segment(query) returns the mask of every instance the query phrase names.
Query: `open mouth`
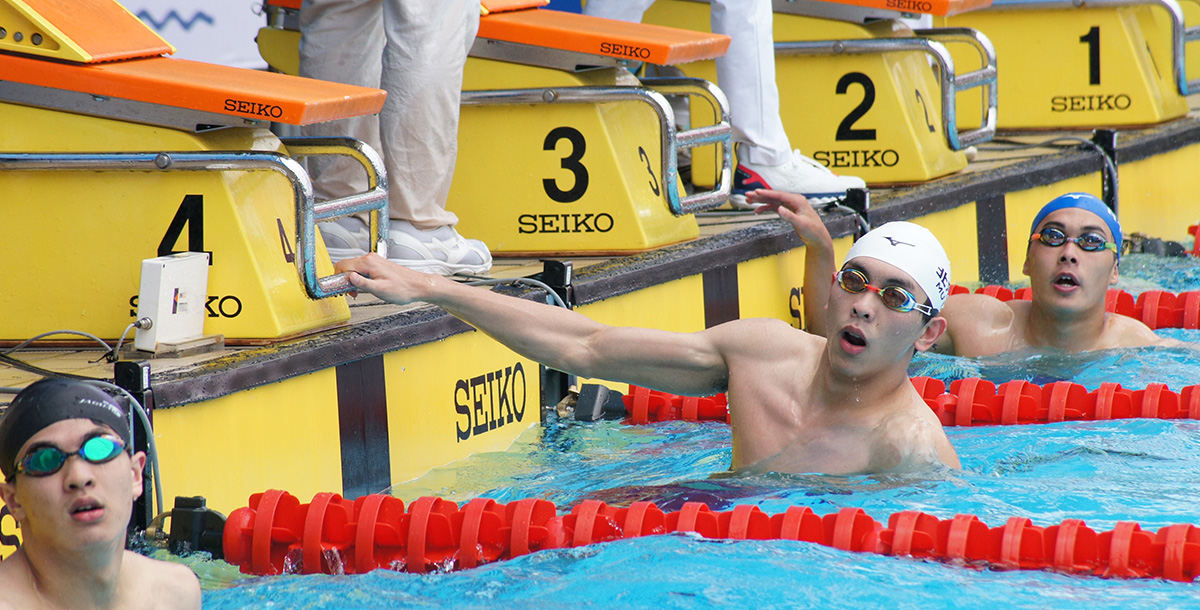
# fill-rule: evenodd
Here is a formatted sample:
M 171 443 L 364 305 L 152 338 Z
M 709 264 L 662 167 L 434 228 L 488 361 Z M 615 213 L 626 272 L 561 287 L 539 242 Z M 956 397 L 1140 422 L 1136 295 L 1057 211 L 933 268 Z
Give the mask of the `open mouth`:
M 856 332 L 850 329 L 846 329 L 840 332 L 841 338 L 849 344 L 858 347 L 864 347 L 866 344 L 865 338 Z
M 1068 287 L 1077 287 L 1079 284 L 1078 280 L 1071 274 L 1064 273 L 1057 275 L 1053 283 L 1057 286 Z
M 89 499 L 82 499 L 77 501 L 71 506 L 70 511 L 71 515 L 78 515 L 102 509 L 104 506 L 97 501 Z

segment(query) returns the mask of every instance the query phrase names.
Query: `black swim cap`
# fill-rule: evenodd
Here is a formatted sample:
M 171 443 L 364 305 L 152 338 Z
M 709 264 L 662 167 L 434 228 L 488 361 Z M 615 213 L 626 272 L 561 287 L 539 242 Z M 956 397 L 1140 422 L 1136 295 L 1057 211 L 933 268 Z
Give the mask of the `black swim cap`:
M 128 451 L 132 449 L 127 412 L 116 398 L 87 381 L 71 379 L 45 379 L 36 382 L 23 389 L 14 399 L 0 419 L 0 468 L 6 480 L 11 480 L 16 470 L 15 460 L 20 449 L 30 438 L 43 429 L 57 422 L 70 419 L 87 419 L 112 428 L 125 444 Z

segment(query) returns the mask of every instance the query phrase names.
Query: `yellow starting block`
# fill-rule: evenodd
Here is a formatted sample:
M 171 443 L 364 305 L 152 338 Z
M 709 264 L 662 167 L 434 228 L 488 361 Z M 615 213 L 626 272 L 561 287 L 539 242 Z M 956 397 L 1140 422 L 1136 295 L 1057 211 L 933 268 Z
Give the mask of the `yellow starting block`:
M 708 82 L 692 79 L 637 80 L 627 68 L 646 62 L 668 65 L 714 58 L 727 50 L 729 37 L 529 8 L 529 2 L 515 4 L 487 1 L 476 41 L 465 68 L 458 160 L 447 207 L 458 214 L 460 232 L 483 240 L 494 253 L 513 255 L 549 253 L 613 254 L 640 251 L 697 237 L 699 229 L 691 213 L 723 204 L 728 197 L 732 180 L 732 148 L 727 106 L 723 94 Z M 261 54 L 276 70 L 296 70 L 297 19 L 287 0 L 269 0 L 276 8 L 259 40 Z M 687 194 L 679 180 L 676 156 L 680 150 L 711 146 L 717 150 L 709 191 Z M 707 106 L 714 118 L 702 127 L 678 132 L 668 96 L 687 96 Z
M 205 251 L 211 254 L 205 333 L 225 335 L 229 342 L 284 337 L 349 319 L 349 310 L 342 299 L 312 300 L 349 289 L 343 277 L 329 275 L 333 269 L 315 234 L 315 221 L 359 211 L 372 211 L 377 239 L 385 233 L 386 179 L 376 154 L 355 140 L 300 140 L 284 143 L 263 127 L 270 121 L 304 124 L 377 112 L 382 105 L 383 91 L 161 57 L 168 46 L 116 3 L 103 0 L 66 4 L 52 0 L 0 0 L 0 19 L 17 15 L 23 20 L 0 23 L 12 38 L 42 33 L 43 56 L 0 52 L 0 111 L 6 127 L 0 150 L 0 189 L 5 193 L 4 222 L 10 229 L 0 244 L 0 273 L 10 285 L 37 286 L 37 291 L 0 290 L 0 340 L 18 340 L 53 329 L 72 328 L 115 339 L 135 317 L 141 260 L 178 251 Z M 316 206 L 308 176 L 294 156 L 341 153 L 360 160 L 373 182 L 371 191 Z M 116 40 L 132 43 L 124 52 L 111 46 Z M 101 32 L 105 35 L 71 37 L 72 32 Z M 82 58 L 89 63 L 60 61 Z
M 793 145 L 836 172 L 859 176 L 874 185 L 925 181 L 961 170 L 968 164 L 963 149 L 991 139 L 996 125 L 996 56 L 986 36 L 965 28 L 912 30 L 893 19 L 902 13 L 968 11 L 986 3 L 882 1 L 847 4 L 798 0 L 775 3 L 774 28 L 777 79 L 783 123 Z M 710 8 L 705 0 L 660 0 L 646 13 L 645 22 L 708 31 Z M 983 100 L 975 105 L 976 128 L 960 132 L 955 101 L 967 96 Z M 689 76 L 715 80 L 714 62 L 697 62 L 681 68 Z M 695 170 L 708 160 L 698 155 L 692 159 Z M 962 49 L 962 56 L 951 56 L 951 47 Z M 976 96 L 958 94 L 977 88 Z M 697 176 L 709 175 L 698 168 Z
M 1081 128 L 1149 125 L 1177 118 L 1189 112 L 1185 96 L 1200 90 L 1200 81 L 1188 80 L 1186 44 L 1200 38 L 1200 27 L 1185 27 L 1185 11 L 1177 0 L 1105 0 L 1081 2 L 1066 0 L 1027 1 L 996 0 L 990 9 L 937 20 L 944 25 L 979 29 L 991 39 L 1004 62 L 1004 74 L 999 81 L 999 95 L 1004 110 L 998 127 L 1005 129 Z M 961 116 L 968 116 L 977 105 L 971 100 L 960 100 Z M 1193 23 L 1200 17 L 1189 2 Z

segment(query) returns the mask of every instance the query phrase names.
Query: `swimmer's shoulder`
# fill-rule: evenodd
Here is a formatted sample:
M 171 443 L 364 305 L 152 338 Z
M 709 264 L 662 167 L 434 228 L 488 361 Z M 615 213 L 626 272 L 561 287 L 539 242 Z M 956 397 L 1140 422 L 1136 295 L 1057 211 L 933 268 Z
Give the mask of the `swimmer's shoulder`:
M 0 561 L 0 610 L 18 610 L 33 606 L 33 591 L 27 565 L 21 555 L 22 551 L 18 550 L 17 552 Z
M 196 609 L 201 608 L 201 591 L 197 576 L 190 568 L 181 564 L 153 559 L 131 551 L 126 551 L 122 568 L 135 578 L 136 585 L 132 588 L 140 599 L 153 600 L 153 608 Z
M 1029 302 L 1013 300 L 1005 302 L 988 295 L 978 294 L 957 294 L 949 297 L 940 314 L 947 322 L 947 330 L 934 348 L 936 352 L 964 356 L 980 356 L 1010 349 L 1013 334 L 1019 330 L 1028 318 Z
M 1100 342 L 1098 349 L 1128 347 L 1139 347 L 1156 346 L 1167 347 L 1188 346 L 1184 342 L 1159 336 L 1145 324 L 1139 320 L 1124 315 L 1108 312 L 1106 316 L 1106 322 L 1104 334 Z

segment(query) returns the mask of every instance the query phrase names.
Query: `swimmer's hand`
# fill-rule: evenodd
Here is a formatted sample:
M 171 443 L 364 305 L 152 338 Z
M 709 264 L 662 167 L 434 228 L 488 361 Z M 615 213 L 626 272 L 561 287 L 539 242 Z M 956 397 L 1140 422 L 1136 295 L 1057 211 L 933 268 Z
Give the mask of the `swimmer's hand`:
M 401 305 L 417 301 L 427 300 L 427 295 L 431 294 L 433 285 L 441 277 L 412 270 L 391 262 L 375 253 L 370 253 L 366 255 L 341 261 L 334 266 L 337 271 L 346 274 L 349 281 L 358 291 L 367 292 L 385 301 Z
M 776 212 L 784 220 L 791 224 L 800 238 L 809 246 L 821 245 L 832 240 L 820 217 L 803 195 L 763 189 L 758 189 L 747 193 L 746 197 L 747 203 L 758 204 L 754 213 Z

